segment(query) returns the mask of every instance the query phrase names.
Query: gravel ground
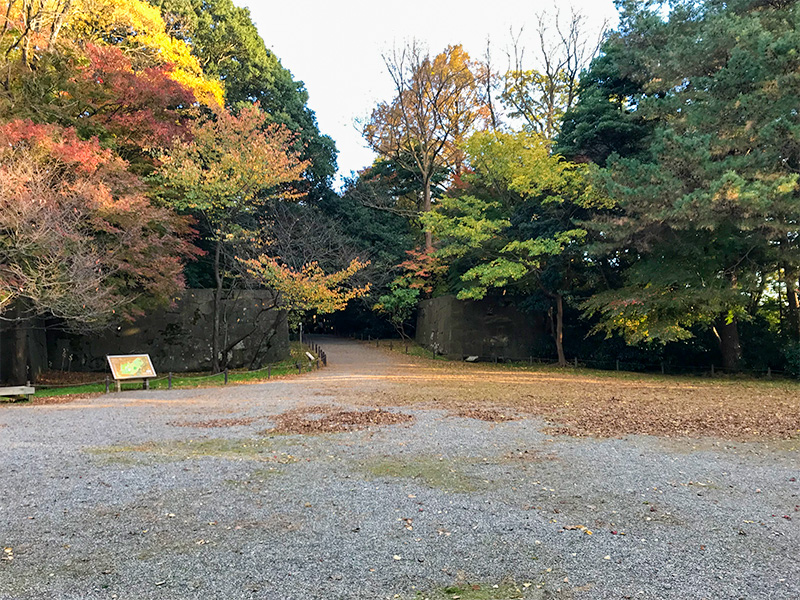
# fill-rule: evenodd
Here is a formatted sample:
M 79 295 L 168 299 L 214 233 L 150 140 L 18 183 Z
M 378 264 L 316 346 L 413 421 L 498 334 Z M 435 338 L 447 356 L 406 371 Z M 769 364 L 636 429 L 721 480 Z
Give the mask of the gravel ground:
M 283 599 L 486 598 L 800 599 L 800 459 L 793 443 L 698 441 L 639 436 L 616 439 L 574 438 L 547 433 L 542 420 L 530 417 L 499 423 L 455 416 L 444 410 L 396 407 L 391 410 L 414 416 L 411 423 L 314 436 L 270 434 L 274 416 L 299 407 L 333 404 L 352 411 L 354 398 L 374 393 L 385 407 L 391 378 L 415 367 L 394 356 L 351 341 L 322 339 L 331 367 L 299 378 L 219 389 L 127 392 L 59 405 L 0 405 L 0 599 L 129 599 L 250 598 Z M 466 593 L 443 592 L 450 585 L 460 585 Z

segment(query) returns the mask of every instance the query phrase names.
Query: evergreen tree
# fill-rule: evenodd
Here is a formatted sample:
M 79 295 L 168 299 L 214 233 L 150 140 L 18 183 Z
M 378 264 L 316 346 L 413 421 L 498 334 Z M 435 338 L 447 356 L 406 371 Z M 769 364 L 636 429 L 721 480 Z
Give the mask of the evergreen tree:
M 626 109 L 654 129 L 645 151 L 610 156 L 604 178 L 609 196 L 617 202 L 614 212 L 596 220 L 595 226 L 605 243 L 598 247 L 621 260 L 630 262 L 624 287 L 599 294 L 587 303 L 588 312 L 603 316 L 598 328 L 607 332 L 622 331 L 631 342 L 680 340 L 691 336 L 697 326 L 710 327 L 718 338 L 725 368 L 739 369 L 742 353 L 738 323 L 751 317 L 767 276 L 778 271 L 788 274 L 788 287 L 796 288 L 800 251 L 798 247 L 800 126 L 796 100 L 800 91 L 799 14 L 796 2 L 755 2 L 748 0 L 673 3 L 666 18 L 659 4 L 626 0 L 620 3 L 622 21 L 618 33 L 609 43 L 618 81 L 629 77 L 637 87 L 625 101 Z M 586 94 L 603 94 L 603 79 L 598 79 Z M 622 116 L 616 122 L 630 121 L 632 116 Z

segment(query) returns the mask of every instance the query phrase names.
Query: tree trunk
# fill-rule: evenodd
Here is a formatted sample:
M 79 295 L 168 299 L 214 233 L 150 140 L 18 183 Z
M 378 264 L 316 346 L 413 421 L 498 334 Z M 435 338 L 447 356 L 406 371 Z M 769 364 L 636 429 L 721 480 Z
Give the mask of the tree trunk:
M 220 332 L 221 310 L 223 286 L 223 281 L 221 273 L 221 241 L 218 239 L 216 243 L 214 265 L 214 272 L 216 283 L 213 305 L 212 353 L 212 371 L 216 373 L 221 372 L 219 355 L 220 349 Z
M 796 270 L 784 267 L 784 278 L 786 287 L 788 308 L 787 311 L 787 322 L 788 332 L 792 339 L 796 340 L 800 340 L 800 282 L 797 280 L 800 279 L 800 273 Z
M 432 210 L 431 187 L 430 181 L 429 179 L 425 181 L 423 201 L 423 212 L 428 212 Z M 429 254 L 433 251 L 432 235 L 431 231 L 427 230 L 425 232 L 425 248 L 427 253 Z
M 727 317 L 722 316 L 718 322 L 716 327 L 722 358 L 722 365 L 725 370 L 729 372 L 734 372 L 739 370 L 742 356 L 742 352 L 738 330 L 738 324 L 735 318 L 729 322 Z
M 13 350 L 12 354 L 10 378 L 9 382 L 13 385 L 24 385 L 29 380 L 28 373 L 28 322 L 23 300 L 17 300 L 15 311 L 15 319 L 13 333 Z
M 554 333 L 554 338 L 556 346 L 559 366 L 563 367 L 567 366 L 567 362 L 565 356 L 563 348 L 563 298 L 561 294 L 555 294 L 556 304 L 556 327 Z

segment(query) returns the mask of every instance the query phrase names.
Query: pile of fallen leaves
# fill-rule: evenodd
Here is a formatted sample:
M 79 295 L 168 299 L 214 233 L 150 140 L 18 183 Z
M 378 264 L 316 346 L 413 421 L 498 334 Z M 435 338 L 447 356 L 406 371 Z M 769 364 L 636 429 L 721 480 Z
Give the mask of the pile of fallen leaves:
M 78 372 L 49 370 L 41 373 L 36 377 L 36 385 L 78 385 L 96 382 L 103 379 L 106 373 L 88 372 Z
M 415 419 L 412 415 L 380 409 L 364 410 L 347 410 L 334 406 L 323 405 L 297 408 L 272 417 L 277 426 L 262 433 L 303 434 L 308 435 L 345 432 L 370 428 L 374 427 L 412 423 Z
M 28 404 L 35 405 L 51 405 L 71 403 L 76 401 L 92 399 L 104 395 L 100 392 L 92 392 L 88 393 L 82 393 L 48 396 L 33 396 Z
M 717 379 L 604 373 L 596 374 L 568 369 L 518 369 L 482 365 L 415 360 L 412 364 L 399 366 L 365 389 L 341 387 L 350 400 L 371 407 L 406 405 L 451 411 L 455 414 L 476 418 L 493 415 L 536 415 L 554 424 L 550 432 L 578 436 L 613 437 L 632 434 L 641 434 L 671 437 L 716 437 L 741 440 L 771 439 L 800 440 L 800 385 L 792 381 L 764 381 L 730 378 Z
M 516 417 L 506 414 L 498 410 L 493 409 L 471 408 L 465 408 L 456 412 L 456 415 L 460 417 L 473 419 L 496 423 L 511 421 L 516 419 Z
M 202 421 L 175 421 L 166 423 L 171 426 L 184 427 L 207 428 L 229 427 L 238 426 L 246 426 L 251 424 L 258 419 L 254 417 L 249 417 L 245 418 L 228 418 L 214 419 Z
M 788 439 L 800 437 L 800 407 L 795 403 L 772 400 L 768 405 L 756 396 L 746 401 L 732 401 L 728 398 L 697 394 L 694 399 L 669 397 L 631 398 L 614 396 L 604 399 L 578 403 L 563 407 L 552 407 L 546 416 L 559 424 L 551 432 L 576 436 L 595 435 L 607 437 L 628 434 L 663 435 L 677 437 L 719 436 L 731 439 L 779 438 Z

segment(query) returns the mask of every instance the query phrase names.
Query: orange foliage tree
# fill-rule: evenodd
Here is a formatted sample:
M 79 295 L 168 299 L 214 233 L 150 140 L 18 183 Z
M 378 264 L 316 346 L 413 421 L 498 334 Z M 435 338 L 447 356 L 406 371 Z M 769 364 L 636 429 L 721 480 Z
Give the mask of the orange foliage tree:
M 450 171 L 458 175 L 463 163 L 463 155 L 459 145 L 468 133 L 483 123 L 488 113 L 477 74 L 478 66 L 459 45 L 449 46 L 444 52 L 432 57 L 415 42 L 384 57 L 387 68 L 394 82 L 396 95 L 392 102 L 382 102 L 373 111 L 363 130 L 366 140 L 375 152 L 414 174 L 420 186 L 418 209 L 425 212 L 432 208 L 432 182 L 437 172 Z M 431 232 L 426 232 L 426 250 L 432 249 Z
M 246 266 L 248 273 L 264 285 L 278 293 L 278 306 L 293 313 L 304 313 L 329 314 L 344 309 L 351 300 L 365 296 L 369 291 L 370 287 L 369 283 L 362 286 L 352 286 L 347 283 L 354 275 L 370 263 L 353 259 L 347 267 L 339 271 L 327 275 L 317 262 L 311 262 L 296 270 L 282 263 L 278 258 L 262 255 L 254 259 L 242 259 L 242 263 Z
M 74 130 L 53 125 L 36 125 L 29 121 L 14 121 L 0 126 L 0 319 L 12 322 L 15 338 L 12 378 L 21 384 L 32 375 L 27 372 L 27 331 L 33 318 L 40 316 L 56 317 L 74 329 L 102 328 L 111 318 L 138 313 L 148 301 L 167 300 L 183 286 L 182 263 L 198 251 L 185 240 L 191 233 L 187 219 L 152 204 L 143 193 L 139 180 L 127 172 L 125 163 L 93 140 L 81 141 Z
M 198 59 L 191 54 L 191 49 L 184 41 L 170 36 L 159 9 L 141 0 L 6 0 L 0 14 L 0 49 L 12 69 L 4 69 L 6 78 L 11 77 L 16 69 L 33 69 L 42 58 L 53 52 L 80 53 L 84 45 L 113 45 L 123 50 L 136 71 L 156 67 L 167 67 L 170 78 L 190 90 L 198 101 L 213 106 L 224 103 L 224 91 L 221 83 L 205 77 Z
M 295 137 L 286 127 L 269 122 L 269 117 L 254 105 L 243 107 L 238 115 L 222 109 L 210 118 L 196 123 L 191 127 L 191 141 L 179 141 L 161 156 L 162 164 L 157 175 L 163 191 L 162 198 L 178 209 L 196 216 L 210 236 L 213 259 L 213 274 L 215 282 L 214 319 L 212 330 L 212 369 L 219 371 L 226 354 L 221 342 L 221 309 L 224 291 L 231 272 L 239 265 L 234 256 L 241 241 L 256 243 L 260 235 L 251 229 L 255 213 L 271 199 L 294 199 L 298 193 L 297 187 L 292 184 L 300 180 L 308 165 L 291 149 Z

